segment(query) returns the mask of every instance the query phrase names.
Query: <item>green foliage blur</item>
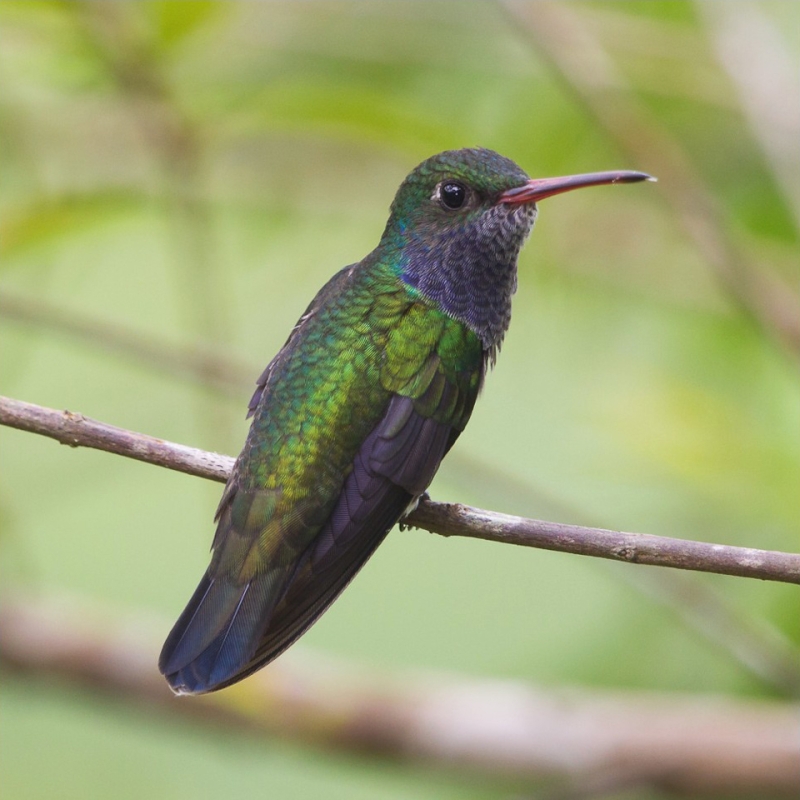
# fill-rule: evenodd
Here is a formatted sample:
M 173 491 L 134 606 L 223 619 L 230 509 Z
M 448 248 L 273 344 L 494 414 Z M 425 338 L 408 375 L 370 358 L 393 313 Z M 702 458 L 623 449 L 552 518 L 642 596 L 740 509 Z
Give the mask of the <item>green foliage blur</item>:
M 485 3 L 3 2 L 0 6 L 0 279 L 4 296 L 31 301 L 28 317 L 2 313 L 0 393 L 184 443 L 236 455 L 244 438 L 248 383 L 225 393 L 106 342 L 108 328 L 146 337 L 166 348 L 198 344 L 223 354 L 255 380 L 318 288 L 339 268 L 366 255 L 379 238 L 395 188 L 414 165 L 436 151 L 465 146 L 490 146 L 538 177 L 621 167 L 656 172 L 657 166 L 625 146 L 625 123 L 605 124 L 539 42 L 549 23 L 536 6 Z M 521 258 L 513 325 L 471 422 L 431 489 L 431 496 L 528 516 L 770 549 L 797 551 L 800 514 L 800 358 L 769 315 L 753 314 L 714 268 L 673 200 L 678 175 L 658 173 L 659 183 L 592 189 L 543 202 L 535 231 Z M 298 645 L 397 673 L 414 668 L 563 685 L 764 696 L 789 693 L 735 657 L 701 604 L 688 604 L 660 572 L 564 555 L 396 530 L 346 593 Z M 620 85 L 589 87 L 601 105 L 620 91 L 681 152 L 686 174 L 705 187 L 716 208 L 718 229 L 742 263 L 798 296 L 798 143 L 772 135 L 798 99 L 778 95 L 768 127 L 728 57 L 743 13 L 755 14 L 747 47 L 753 80 L 773 89 L 786 59 L 793 76 L 800 56 L 800 5 L 792 3 L 576 2 L 557 4 L 611 63 Z M 1 776 L 4 798 L 276 797 L 383 798 L 495 797 L 499 788 L 465 778 L 272 743 L 220 741 L 217 734 L 148 718 L 68 689 L 3 674 Z M 219 485 L 2 428 L 0 506 L 3 587 L 81 596 L 108 609 L 141 610 L 167 631 L 205 569 Z M 699 575 L 743 621 L 800 645 L 798 587 Z M 78 333 L 63 320 L 87 320 L 95 335 Z

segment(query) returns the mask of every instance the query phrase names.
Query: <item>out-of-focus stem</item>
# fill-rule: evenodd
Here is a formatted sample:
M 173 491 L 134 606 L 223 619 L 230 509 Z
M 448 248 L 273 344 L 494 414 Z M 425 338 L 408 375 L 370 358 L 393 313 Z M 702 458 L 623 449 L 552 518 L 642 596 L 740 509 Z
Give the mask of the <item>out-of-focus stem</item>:
M 343 752 L 386 757 L 421 766 L 454 769 L 506 779 L 557 782 L 575 792 L 593 787 L 639 786 L 697 797 L 735 791 L 770 798 L 795 797 L 800 790 L 798 708 L 788 704 L 691 695 L 542 689 L 512 681 L 467 680 L 454 676 L 379 677 L 355 666 L 312 657 L 298 647 L 246 681 L 217 694 L 200 698 L 174 697 L 155 667 L 160 638 L 152 621 L 107 616 L 59 597 L 44 600 L 5 594 L 0 613 L 0 663 L 27 676 L 81 685 L 139 709 L 146 707 L 171 718 L 183 718 L 195 727 L 222 728 L 248 736 L 279 736 Z

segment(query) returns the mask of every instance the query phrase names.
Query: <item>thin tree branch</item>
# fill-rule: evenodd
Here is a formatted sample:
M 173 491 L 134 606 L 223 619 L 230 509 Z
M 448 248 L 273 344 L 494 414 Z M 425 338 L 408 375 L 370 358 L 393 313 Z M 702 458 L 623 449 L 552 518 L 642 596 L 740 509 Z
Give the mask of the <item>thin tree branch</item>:
M 421 503 L 416 512 L 406 520 L 409 524 L 446 536 L 454 535 L 641 564 L 731 575 L 800 584 L 800 555 L 636 533 L 623 532 L 530 519 L 472 508 L 464 505 L 427 502 Z
M 622 569 L 620 577 L 638 590 L 672 608 L 690 627 L 724 649 L 744 667 L 778 691 L 800 696 L 800 659 L 797 648 L 772 625 L 730 605 L 730 601 L 712 586 L 699 583 L 700 578 L 671 571 L 645 572 Z M 248 367 L 230 354 L 189 346 L 174 345 L 136 330 L 73 312 L 31 297 L 9 294 L 0 290 L 0 313 L 3 319 L 32 325 L 37 329 L 73 336 L 77 340 L 115 354 L 121 354 L 155 370 L 196 382 L 205 387 L 233 396 L 241 396 L 257 373 L 256 366 Z M 579 512 L 514 476 L 482 463 L 473 463 L 460 452 L 449 455 L 444 468 L 460 473 L 459 482 L 467 481 L 473 483 L 473 491 L 485 491 L 488 483 L 496 486 L 491 493 L 523 507 L 543 505 L 558 517 L 567 517 L 585 525 L 599 525 Z
M 388 680 L 346 664 L 309 656 L 301 646 L 247 681 L 218 694 L 189 700 L 174 697 L 154 666 L 162 627 L 139 617 L 101 616 L 97 610 L 56 598 L 45 600 L 6 594 L 0 612 L 0 664 L 29 676 L 80 684 L 92 691 L 106 691 L 116 700 L 191 720 L 193 725 L 217 726 L 249 736 L 278 735 L 316 746 L 363 755 L 376 754 L 413 764 L 449 768 L 506 779 L 566 782 L 568 786 L 638 785 L 696 796 L 724 792 L 755 792 L 764 797 L 795 797 L 800 789 L 798 706 L 771 701 L 748 701 L 675 694 L 544 690 L 511 681 L 468 680 L 443 675 Z
M 424 498 L 416 510 L 406 518 L 405 524 L 445 536 L 461 536 L 635 563 L 800 584 L 800 554 L 746 548 L 643 534 L 622 532 L 529 519 L 455 504 L 436 503 Z M 72 412 L 55 410 L 0 396 L 0 424 L 43 435 L 74 447 L 84 446 L 103 450 L 201 477 L 226 482 L 233 464 L 233 458 L 169 442 L 102 423 Z
M 730 595 L 698 574 L 672 570 L 631 570 L 620 564 L 605 564 L 616 580 L 623 581 L 653 601 L 673 611 L 684 624 L 716 646 L 721 648 L 741 666 L 771 689 L 792 697 L 800 697 L 800 649 L 786 634 L 765 618 L 739 606 Z M 501 506 L 513 508 L 521 513 L 532 506 L 557 518 L 569 519 L 584 526 L 602 526 L 601 522 L 576 507 L 528 483 L 517 475 L 469 458 L 462 454 L 450 454 L 442 469 L 455 478 L 458 485 L 468 488 L 470 493 Z
M 102 450 L 188 474 L 226 483 L 233 466 L 234 458 L 170 442 L 103 423 L 69 411 L 60 411 L 0 396 L 0 424 L 49 437 L 71 447 L 86 447 Z

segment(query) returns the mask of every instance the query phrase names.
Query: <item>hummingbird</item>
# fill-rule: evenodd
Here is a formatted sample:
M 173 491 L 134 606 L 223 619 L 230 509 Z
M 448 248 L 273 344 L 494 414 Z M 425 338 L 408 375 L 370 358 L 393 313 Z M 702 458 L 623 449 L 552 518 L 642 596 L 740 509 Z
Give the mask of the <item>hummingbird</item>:
M 229 686 L 269 663 L 305 633 L 346 587 L 396 523 L 413 509 L 468 421 L 487 372 L 494 362 L 510 322 L 512 297 L 517 287 L 517 257 L 536 220 L 538 201 L 579 187 L 655 180 L 641 171 L 612 171 L 533 180 L 512 161 L 488 149 L 460 149 L 434 155 L 413 170 L 398 189 L 379 246 L 359 262 L 339 270 L 317 294 L 290 333 L 285 344 L 259 377 L 247 412 L 252 425 L 218 505 L 210 566 L 164 644 L 158 666 L 176 694 L 202 694 Z

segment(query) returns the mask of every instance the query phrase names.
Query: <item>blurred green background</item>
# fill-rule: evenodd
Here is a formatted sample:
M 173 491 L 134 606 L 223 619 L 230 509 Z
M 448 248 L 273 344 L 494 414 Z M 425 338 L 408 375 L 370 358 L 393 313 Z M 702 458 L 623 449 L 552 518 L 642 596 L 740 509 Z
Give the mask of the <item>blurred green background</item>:
M 340 267 L 361 258 L 377 244 L 395 189 L 412 166 L 441 149 L 484 145 L 512 158 L 534 177 L 625 167 L 653 172 L 660 183 L 598 189 L 546 201 L 521 263 L 512 327 L 472 420 L 432 487 L 431 496 L 528 516 L 796 552 L 800 506 L 799 180 L 797 66 L 800 55 L 800 5 L 792 2 L 350 3 L 75 3 L 3 2 L 0 6 L 0 277 L 2 281 L 0 393 L 184 443 L 236 455 L 244 438 L 250 386 L 319 287 Z M 738 638 L 753 630 L 800 645 L 798 587 L 708 576 L 695 579 L 713 593 L 700 601 L 660 572 L 563 555 L 396 530 L 351 587 L 299 645 L 391 671 L 414 667 L 540 683 L 788 697 L 793 685 L 744 662 Z M 496 797 L 500 787 L 452 774 L 418 770 L 274 742 L 242 741 L 145 717 L 68 690 L 4 674 L 1 745 L 3 798 L 171 797 Z M 145 612 L 169 629 L 205 567 L 219 485 L 2 428 L 0 506 L 3 588 L 78 595 L 108 609 Z M 158 357 L 179 347 L 208 347 L 250 379 L 223 382 L 210 367 L 192 379 Z M 731 614 L 730 631 L 714 623 L 718 602 Z

